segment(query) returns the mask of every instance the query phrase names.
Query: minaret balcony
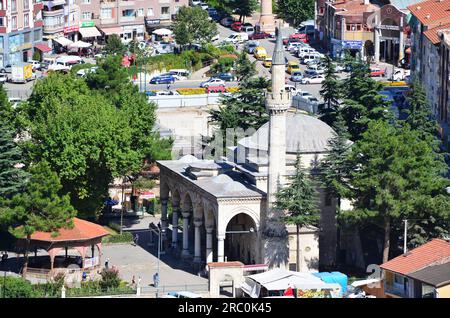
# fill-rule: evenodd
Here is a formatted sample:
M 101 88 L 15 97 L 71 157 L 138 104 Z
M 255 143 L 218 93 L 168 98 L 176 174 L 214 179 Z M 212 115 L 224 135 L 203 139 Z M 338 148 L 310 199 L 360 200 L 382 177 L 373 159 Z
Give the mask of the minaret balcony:
M 292 102 L 291 95 L 291 93 L 286 91 L 282 91 L 277 93 L 269 92 L 266 95 L 266 102 L 267 108 L 275 108 L 286 109 L 290 107 Z

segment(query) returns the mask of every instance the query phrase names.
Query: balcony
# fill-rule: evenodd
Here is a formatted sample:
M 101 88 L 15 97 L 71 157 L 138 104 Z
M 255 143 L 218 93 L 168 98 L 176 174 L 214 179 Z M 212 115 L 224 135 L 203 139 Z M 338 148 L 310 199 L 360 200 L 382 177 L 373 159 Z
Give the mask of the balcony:
M 100 18 L 100 21 L 101 25 L 117 24 L 117 18 Z
M 34 21 L 34 27 L 42 27 L 44 25 L 43 20 L 36 20 L 38 21 Z
M 44 17 L 48 17 L 63 16 L 64 14 L 64 10 L 63 8 L 61 9 L 50 11 L 42 11 L 43 18 Z
M 161 20 L 169 20 L 171 19 L 171 15 L 169 14 L 161 14 L 160 17 Z
M 135 1 L 120 1 L 120 6 L 122 7 L 133 6 L 135 5 Z
M 60 24 L 48 25 L 44 24 L 43 31 L 45 33 L 51 33 L 62 32 L 64 29 L 64 23 L 62 23 Z
M 113 1 L 104 0 L 100 2 L 100 7 L 103 8 L 113 8 L 117 7 L 117 1 L 113 0 L 115 1 Z
M 6 10 L 0 10 L 0 17 L 5 17 L 6 15 Z
M 133 15 L 134 16 L 124 16 L 120 17 L 119 22 L 125 22 L 123 23 L 129 22 L 133 22 L 137 21 L 138 18 L 137 17 Z
M 40 3 L 35 3 L 33 6 L 33 11 L 36 12 L 41 11 L 43 9 L 44 5 L 41 1 Z

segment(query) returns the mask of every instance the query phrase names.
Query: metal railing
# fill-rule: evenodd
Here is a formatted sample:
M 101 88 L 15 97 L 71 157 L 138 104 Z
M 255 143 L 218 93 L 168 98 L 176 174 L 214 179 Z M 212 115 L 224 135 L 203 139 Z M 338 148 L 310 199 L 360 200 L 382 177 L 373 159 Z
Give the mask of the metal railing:
M 197 292 L 207 292 L 209 291 L 209 287 L 208 283 L 203 283 L 201 284 L 195 284 L 173 285 L 163 285 L 156 287 L 149 286 L 141 287 L 141 294 L 157 294 L 161 296 L 170 292 L 186 291 Z

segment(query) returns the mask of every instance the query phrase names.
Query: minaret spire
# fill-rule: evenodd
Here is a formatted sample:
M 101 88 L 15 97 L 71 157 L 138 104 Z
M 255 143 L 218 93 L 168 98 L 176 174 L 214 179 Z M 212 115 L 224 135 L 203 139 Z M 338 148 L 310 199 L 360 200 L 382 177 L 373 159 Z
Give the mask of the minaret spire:
M 265 255 L 265 262 L 271 267 L 276 267 L 285 266 L 287 261 L 281 259 L 285 253 L 281 250 L 286 248 L 286 229 L 281 219 L 283 212 L 277 210 L 275 206 L 276 194 L 284 183 L 286 167 L 286 114 L 291 104 L 291 99 L 290 94 L 285 89 L 285 59 L 282 40 L 281 22 L 276 31 L 276 44 L 272 62 L 272 84 L 271 91 L 266 94 L 266 107 L 269 114 L 269 132 L 268 155 L 268 167 L 267 194 L 266 198 L 267 202 L 263 225 L 265 229 L 264 232 L 264 242 L 263 253 L 269 250 L 268 245 L 272 246 L 272 251 L 271 255 Z M 278 246 L 279 251 L 276 259 L 274 259 L 273 246 Z

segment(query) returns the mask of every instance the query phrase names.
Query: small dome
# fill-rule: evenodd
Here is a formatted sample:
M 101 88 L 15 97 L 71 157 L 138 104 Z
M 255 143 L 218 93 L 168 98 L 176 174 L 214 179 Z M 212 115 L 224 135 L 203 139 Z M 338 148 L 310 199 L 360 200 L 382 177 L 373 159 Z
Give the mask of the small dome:
M 329 139 L 333 137 L 333 129 L 328 125 L 315 117 L 299 113 L 295 114 L 289 112 L 286 116 L 286 152 L 289 153 L 308 153 L 327 152 L 327 143 Z M 240 140 L 239 144 L 247 148 L 256 149 L 266 151 L 268 150 L 268 133 L 269 123 L 267 123 L 262 126 L 251 136 Z
M 234 181 L 232 181 L 224 186 L 224 190 L 230 192 L 238 192 L 247 190 L 247 188 L 242 184 L 238 182 Z
M 232 178 L 225 174 L 221 174 L 217 176 L 212 178 L 211 180 L 212 182 L 220 184 L 225 183 L 230 183 L 234 182 Z
M 184 163 L 189 163 L 199 161 L 199 159 L 198 159 L 194 156 L 190 155 L 186 155 L 182 157 L 177 161 Z

